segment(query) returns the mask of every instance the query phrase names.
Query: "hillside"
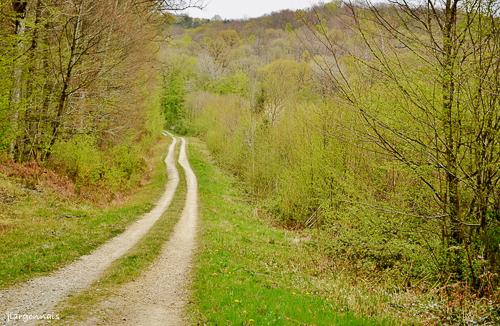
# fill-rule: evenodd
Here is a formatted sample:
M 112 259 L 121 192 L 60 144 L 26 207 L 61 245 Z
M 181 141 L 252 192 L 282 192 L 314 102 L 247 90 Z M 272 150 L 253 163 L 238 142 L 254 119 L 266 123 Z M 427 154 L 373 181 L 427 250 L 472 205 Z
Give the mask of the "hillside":
M 92 1 L 0 1 L 0 262 L 0 324 L 144 325 L 496 325 L 500 323 L 500 75 L 500 28 L 498 0 L 405 2 L 333 1 L 296 11 L 287 9 L 256 18 L 235 20 L 191 18 L 183 13 L 186 8 L 206 6 L 204 0 Z
M 458 23 L 472 18 L 471 8 L 458 10 L 456 33 L 448 36 L 442 28 L 447 21 L 445 16 L 430 13 L 424 8 L 358 5 L 332 3 L 302 11 L 285 11 L 250 20 L 204 22 L 187 26 L 183 17 L 179 18 L 168 52 L 169 59 L 164 76 L 163 108 L 172 130 L 193 133 L 203 139 L 219 165 L 236 176 L 250 196 L 259 217 L 287 230 L 299 230 L 311 241 L 309 251 L 322 254 L 318 281 L 327 289 L 341 274 L 347 284 L 362 283 L 341 290 L 348 297 L 358 290 L 364 294 L 345 309 L 362 315 L 402 317 L 417 316 L 423 323 L 467 323 L 474 319 L 492 322 L 499 316 L 489 315 L 498 299 L 496 280 L 498 252 L 498 176 L 499 162 L 498 139 L 498 55 L 498 21 L 495 17 L 487 23 L 475 22 L 473 30 Z M 385 302 L 373 307 L 373 293 L 384 293 Z M 494 12 L 491 2 L 482 3 L 485 17 Z M 483 45 L 477 44 L 479 30 L 488 31 Z M 440 42 L 447 37 L 450 43 L 449 49 Z M 426 22 L 420 15 L 428 15 L 430 22 Z M 326 291 L 325 297 L 337 294 Z

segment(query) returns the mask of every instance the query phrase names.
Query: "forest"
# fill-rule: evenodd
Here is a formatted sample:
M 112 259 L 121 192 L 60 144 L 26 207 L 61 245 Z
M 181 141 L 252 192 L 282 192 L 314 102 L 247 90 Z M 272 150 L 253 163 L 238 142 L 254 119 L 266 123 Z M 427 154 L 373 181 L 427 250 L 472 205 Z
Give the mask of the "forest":
M 316 249 L 325 252 L 332 273 L 349 271 L 358 277 L 384 283 L 386 287 L 425 293 L 434 292 L 450 303 L 449 309 L 468 309 L 489 299 L 498 302 L 498 278 L 500 258 L 499 115 L 499 87 L 500 39 L 497 1 L 424 1 L 419 5 L 397 0 L 393 5 L 334 2 L 299 12 L 284 11 L 259 18 L 242 21 L 212 22 L 191 28 L 181 16 L 173 29 L 174 39 L 170 45 L 162 101 L 167 121 L 174 131 L 193 133 L 204 139 L 220 164 L 240 178 L 259 209 L 284 228 L 318 230 L 314 235 L 321 238 Z
M 294 239 L 313 260 L 312 265 L 292 268 L 303 271 L 313 294 L 335 304 L 342 313 L 383 319 L 379 324 L 428 324 L 493 325 L 500 322 L 500 5 L 499 0 L 329 1 L 300 11 L 284 10 L 256 18 L 229 20 L 191 18 L 182 11 L 188 7 L 204 7 L 204 1 L 72 0 L 0 1 L 0 209 L 0 238 L 5 244 L 0 256 L 12 269 L 0 272 L 0 288 L 49 272 L 88 252 L 124 229 L 137 213 L 146 213 L 162 189 L 161 164 L 162 129 L 190 140 L 195 172 L 200 178 L 202 232 L 200 252 L 210 252 L 206 206 L 225 196 L 203 197 L 212 181 L 205 179 L 205 164 L 213 164 L 232 177 L 252 215 L 269 229 L 296 235 Z M 31 246 L 20 240 L 21 228 L 29 228 L 38 249 L 52 241 L 73 246 L 59 256 L 39 258 L 36 250 L 16 259 L 16 249 Z M 67 226 L 53 239 L 39 234 L 30 223 L 32 214 L 38 215 L 36 228 L 44 224 L 43 213 L 56 229 L 61 214 L 83 224 L 89 215 L 96 216 L 95 224 Z M 41 210 L 20 209 L 23 199 L 28 208 L 39 193 L 58 204 Z M 204 284 L 195 263 L 193 299 L 202 312 L 205 303 L 196 290 Z M 122 217 L 98 218 L 117 205 L 137 205 Z M 91 245 L 82 245 L 85 239 L 71 237 L 99 231 Z M 219 324 L 206 312 L 194 323 Z M 253 319 L 227 319 L 221 322 L 251 325 Z M 241 235 L 240 246 L 272 246 L 252 242 Z M 31 259 L 41 259 L 44 267 L 36 268 Z M 181 179 L 191 174 L 178 159 L 184 170 Z M 134 193 L 149 192 L 135 201 Z M 197 147 L 205 143 L 208 155 Z M 217 308 L 205 308 L 217 315 Z M 265 319 L 260 324 L 276 324 Z M 311 324 L 324 324 L 313 318 Z
M 115 187 L 133 179 L 141 168 L 140 155 L 151 143 L 162 128 L 162 119 L 156 105 L 158 98 L 154 95 L 158 86 L 155 71 L 159 69 L 159 63 L 156 57 L 159 42 L 167 37 L 164 28 L 170 19 L 152 8 L 162 5 L 156 2 L 120 1 L 111 2 L 79 1 L 41 1 L 1 1 L 0 90 L 0 151 L 4 161 L 9 159 L 16 163 L 38 162 L 67 175 L 78 184 L 85 185 L 101 183 Z

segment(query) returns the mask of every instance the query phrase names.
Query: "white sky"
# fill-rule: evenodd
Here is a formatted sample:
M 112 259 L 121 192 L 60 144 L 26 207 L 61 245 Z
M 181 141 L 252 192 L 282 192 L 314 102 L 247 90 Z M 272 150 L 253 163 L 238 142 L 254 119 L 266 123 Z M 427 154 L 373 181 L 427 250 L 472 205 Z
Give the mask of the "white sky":
M 201 10 L 192 8 L 186 11 L 186 13 L 193 17 L 210 18 L 216 15 L 220 15 L 223 18 L 232 19 L 258 17 L 265 14 L 284 9 L 300 9 L 309 7 L 320 2 L 327 2 L 329 1 L 309 0 L 206 0 L 206 4 L 205 9 Z

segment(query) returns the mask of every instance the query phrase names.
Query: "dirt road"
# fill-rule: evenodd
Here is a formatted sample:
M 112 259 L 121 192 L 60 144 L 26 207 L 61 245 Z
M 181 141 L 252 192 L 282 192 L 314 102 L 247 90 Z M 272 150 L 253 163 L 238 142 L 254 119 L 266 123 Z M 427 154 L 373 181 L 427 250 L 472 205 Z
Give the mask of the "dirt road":
M 95 316 L 82 324 L 89 325 L 103 324 L 108 325 L 146 325 L 150 326 L 163 325 L 181 325 L 185 323 L 183 319 L 183 310 L 187 300 L 186 290 L 193 255 L 196 244 L 196 230 L 198 214 L 198 206 L 197 179 L 189 163 L 186 152 L 186 141 L 181 138 L 181 147 L 179 161 L 185 172 L 187 184 L 187 192 L 184 209 L 181 217 L 174 229 L 170 240 L 165 244 L 159 257 L 153 265 L 136 280 L 121 288 L 117 295 L 103 303 L 98 316 L 104 316 L 104 321 Z

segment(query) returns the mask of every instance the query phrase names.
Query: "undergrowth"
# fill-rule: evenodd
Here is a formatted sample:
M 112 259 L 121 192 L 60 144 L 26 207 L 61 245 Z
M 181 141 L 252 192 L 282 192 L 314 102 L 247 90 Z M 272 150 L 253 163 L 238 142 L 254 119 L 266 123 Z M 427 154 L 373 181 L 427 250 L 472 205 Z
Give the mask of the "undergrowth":
M 46 274 L 81 256 L 89 253 L 110 238 L 124 231 L 130 223 L 152 208 L 155 202 L 162 192 L 166 181 L 164 160 L 169 140 L 163 137 L 150 151 L 144 171 L 143 182 L 138 184 L 128 191 L 119 195 L 109 196 L 109 190 L 103 189 L 93 192 L 91 196 L 78 195 L 71 180 L 34 165 L 21 166 L 15 164 L 3 165 L 0 174 L 0 240 L 2 244 L 0 248 L 0 289 L 33 277 Z

